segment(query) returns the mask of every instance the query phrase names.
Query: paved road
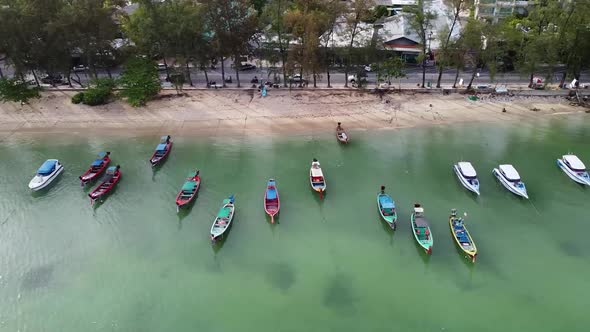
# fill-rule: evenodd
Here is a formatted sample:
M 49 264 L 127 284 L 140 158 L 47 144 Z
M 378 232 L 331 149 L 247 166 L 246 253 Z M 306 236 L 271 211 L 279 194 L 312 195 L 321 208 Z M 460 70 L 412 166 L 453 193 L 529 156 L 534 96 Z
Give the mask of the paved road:
M 492 83 L 505 84 L 528 84 L 528 77 L 522 75 L 518 73 L 505 73 L 496 75 L 493 82 L 490 78 L 489 72 L 485 71 L 481 71 L 479 76 L 474 80 L 474 84 L 488 84 Z M 264 69 L 257 69 L 253 70 L 240 72 L 240 79 L 242 87 L 247 87 L 251 86 L 251 81 L 255 76 L 261 79 L 268 80 L 272 80 L 272 75 L 269 75 L 268 70 Z M 401 83 L 407 86 L 409 84 L 420 84 L 422 80 L 421 67 L 410 67 L 405 70 L 407 77 L 401 79 Z M 342 69 L 336 69 L 331 72 L 331 83 L 333 87 L 343 87 L 345 83 L 345 75 Z M 191 71 L 191 78 L 195 86 L 206 86 L 206 81 L 203 72 L 193 68 Z M 444 71 L 442 79 L 442 87 L 450 87 L 454 83 L 455 77 L 455 69 L 449 69 Z M 210 81 L 214 81 L 221 86 L 222 80 L 221 69 L 219 68 L 208 70 L 208 76 Z M 438 75 L 436 68 L 427 67 L 426 82 L 431 82 L 433 87 L 435 85 Z M 229 87 L 237 87 L 236 76 L 235 72 L 228 64 L 225 73 L 226 78 L 231 76 L 233 82 L 226 85 Z M 74 80 L 77 80 L 77 74 L 82 84 L 86 85 L 91 80 L 87 72 L 79 72 L 71 75 Z M 460 73 L 459 78 L 463 78 L 466 85 L 471 77 L 472 72 L 469 71 Z M 590 83 L 590 71 L 582 73 L 581 81 L 584 83 Z M 369 86 L 376 84 L 376 73 L 368 73 Z M 10 67 L 6 67 L 1 63 L 4 76 L 12 76 L 13 72 Z M 327 86 L 327 80 L 324 72 L 317 82 L 319 86 Z M 121 68 L 116 68 L 111 70 L 111 75 L 116 78 L 121 72 Z M 160 77 L 165 85 L 166 72 L 160 69 Z M 553 82 L 558 82 L 561 78 L 561 73 L 557 73 L 554 77 Z M 106 71 L 99 71 L 99 76 L 104 78 L 108 76 Z

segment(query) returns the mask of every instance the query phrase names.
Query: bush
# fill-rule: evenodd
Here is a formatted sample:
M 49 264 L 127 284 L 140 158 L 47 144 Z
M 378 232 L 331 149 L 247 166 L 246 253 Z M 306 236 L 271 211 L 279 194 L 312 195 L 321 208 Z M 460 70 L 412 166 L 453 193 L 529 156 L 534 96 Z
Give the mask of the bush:
M 82 92 L 80 92 L 76 94 L 71 98 L 72 103 L 74 104 L 78 104 L 82 103 L 84 98 L 84 93 Z
M 109 78 L 101 78 L 93 81 L 91 86 L 87 90 L 86 92 L 81 92 L 77 94 L 72 97 L 72 103 L 77 104 L 82 103 L 86 105 L 93 106 L 105 104 L 108 102 L 112 94 L 112 91 L 116 85 L 115 81 Z
M 83 95 L 83 101 L 82 101 L 85 105 L 94 106 L 99 105 L 106 104 L 111 94 L 111 90 L 104 88 L 94 87 L 88 89 Z
M 161 89 L 161 85 L 156 66 L 153 61 L 139 57 L 135 57 L 126 62 L 124 71 L 119 80 L 120 86 L 122 89 L 120 95 L 127 98 L 128 103 L 135 107 L 142 106 L 149 100 L 157 95 Z
M 27 83 L 21 80 L 15 79 L 0 79 L 0 101 L 8 101 L 26 103 L 29 99 L 34 98 L 39 98 L 40 96 L 39 91 L 41 90 L 37 87 L 29 87 Z

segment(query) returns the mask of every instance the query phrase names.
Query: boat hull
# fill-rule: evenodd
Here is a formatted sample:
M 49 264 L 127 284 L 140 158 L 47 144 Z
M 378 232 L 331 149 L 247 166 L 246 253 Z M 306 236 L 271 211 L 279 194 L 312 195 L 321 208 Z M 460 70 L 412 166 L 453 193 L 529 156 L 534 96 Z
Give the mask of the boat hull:
M 195 190 L 193 194 L 189 197 L 188 198 L 184 198 L 182 197 L 183 191 L 181 190 L 177 195 L 175 202 L 178 208 L 181 208 L 193 202 L 199 191 L 201 182 L 200 178 L 196 177 L 198 178 L 189 179 L 187 180 L 195 181 L 196 183 Z
M 56 168 L 56 170 L 44 179 L 43 182 L 37 183 L 33 183 L 33 179 L 29 184 L 29 188 L 34 191 L 38 191 L 43 189 L 50 185 L 63 171 L 64 169 L 63 165 L 59 164 L 59 167 Z
M 503 186 L 507 189 L 512 193 L 516 195 L 527 199 L 529 198 L 525 188 L 524 192 L 513 186 L 511 182 L 505 179 L 497 168 L 494 168 L 492 172 L 493 174 Z
M 232 225 L 235 213 L 235 206 L 233 202 L 233 197 L 230 202 L 223 205 L 214 221 L 210 231 L 210 238 L 212 242 L 214 242 L 221 238 L 228 232 Z M 230 209 L 229 210 L 227 215 L 221 212 L 226 209 Z
M 109 156 L 108 155 L 103 158 L 103 162 L 102 167 L 98 169 L 93 171 L 91 166 L 84 174 L 82 174 L 79 178 L 81 181 L 82 186 L 86 185 L 87 183 L 91 182 L 99 177 L 99 175 L 103 173 L 107 168 L 111 160 Z
M 417 244 L 423 248 L 427 254 L 431 254 L 432 253 L 433 245 L 433 238 L 432 233 L 429 226 L 428 228 L 427 228 L 430 235 L 428 240 L 424 240 L 420 239 L 416 233 L 415 220 L 415 213 L 412 213 L 411 218 L 411 222 L 412 232 Z
M 280 201 L 278 189 L 276 187 L 276 182 L 273 189 L 268 186 L 267 185 L 267 189 L 265 190 L 264 201 L 264 208 L 265 212 L 271 219 L 271 223 L 274 223 L 274 219 L 277 214 L 279 213 L 280 209 Z M 268 199 L 268 194 L 269 190 L 274 190 L 276 193 L 276 199 Z
M 104 185 L 108 183 L 102 182 L 91 192 L 88 195 L 91 200 L 91 204 L 94 204 L 94 202 L 105 197 L 112 192 L 112 191 L 120 180 L 121 176 L 121 172 L 117 170 L 117 173 L 112 177 L 112 181 L 107 187 L 103 188 L 100 188 Z
M 456 233 L 455 232 L 453 222 L 455 219 L 451 216 L 449 219 L 449 224 L 451 233 L 454 240 L 458 248 L 473 262 L 475 262 L 477 255 L 477 248 L 470 234 L 465 226 L 463 226 L 463 228 L 469 240 L 473 247 L 468 249 L 463 246 L 459 240 Z
M 347 144 L 350 138 L 347 132 L 343 130 L 337 130 L 336 133 L 336 137 L 339 142 L 345 144 Z
M 156 152 L 155 150 L 150 159 L 150 162 L 152 167 L 156 167 L 157 166 L 167 158 L 171 150 L 173 143 L 171 140 L 167 145 L 165 152 L 162 156 L 156 156 L 157 150 Z
M 572 170 L 564 163 L 562 159 L 557 159 L 557 164 L 568 177 L 574 181 L 582 185 L 586 185 L 590 186 L 590 178 L 586 178 L 583 176 L 581 176 L 576 172 Z M 588 174 L 587 172 L 583 172 L 583 173 Z
M 377 204 L 378 210 L 382 220 L 392 229 L 394 230 L 396 229 L 397 219 L 397 214 L 395 211 L 393 215 L 384 215 L 382 211 L 382 207 L 380 201 L 380 197 L 384 195 L 389 196 L 385 194 L 378 194 L 377 197 Z
M 460 171 L 458 165 L 455 164 L 453 167 L 455 173 L 457 177 L 463 186 L 467 189 L 473 192 L 479 196 L 480 195 L 479 186 L 480 185 L 474 185 L 464 177 L 463 176 Z

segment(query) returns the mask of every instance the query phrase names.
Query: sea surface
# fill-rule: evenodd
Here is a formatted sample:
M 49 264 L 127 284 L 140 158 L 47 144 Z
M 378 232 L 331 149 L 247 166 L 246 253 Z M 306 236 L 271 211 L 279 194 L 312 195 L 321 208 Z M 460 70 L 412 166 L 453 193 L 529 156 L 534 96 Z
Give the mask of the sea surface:
M 366 331 L 588 331 L 590 299 L 589 189 L 573 183 L 556 165 L 556 158 L 570 151 L 590 165 L 590 124 L 585 116 L 569 116 L 506 124 L 466 124 L 435 128 L 351 132 L 351 144 L 339 145 L 332 133 L 283 137 L 225 138 L 173 137 L 174 146 L 168 160 L 154 172 L 147 162 L 160 136 L 131 138 L 114 137 L 12 136 L 3 138 L 0 151 L 0 331 L 26 332 L 155 331 L 259 332 Z M 121 165 L 122 179 L 115 191 L 101 204 L 92 208 L 87 195 L 91 187 L 81 188 L 78 177 L 101 150 L 112 151 L 113 164 Z M 470 263 L 457 249 L 449 231 L 448 218 L 451 207 L 467 213 L 466 223 L 480 251 L 476 264 Z M 208 230 L 224 198 L 235 193 L 237 210 L 234 226 L 224 241 L 212 246 Z M 434 237 L 434 252 L 428 257 L 413 240 L 409 220 L 415 202 L 422 203 Z M 490 173 L 499 163 L 511 163 L 518 169 L 529 190 L 530 200 L 521 199 L 506 191 Z M 46 158 L 59 158 L 66 170 L 49 189 L 31 194 L 26 185 Z M 201 169 L 202 187 L 194 205 L 177 214 L 174 199 L 189 170 Z M 452 171 L 453 162 L 471 160 L 481 180 L 481 197 L 476 197 L 461 186 Z M 395 233 L 380 220 L 375 196 L 383 184 L 396 202 L 400 223 Z M 262 208 L 265 185 L 270 176 L 276 178 L 282 204 L 278 224 L 271 225 Z M 308 172 L 313 157 L 320 160 L 329 187 L 323 201 L 310 190 Z

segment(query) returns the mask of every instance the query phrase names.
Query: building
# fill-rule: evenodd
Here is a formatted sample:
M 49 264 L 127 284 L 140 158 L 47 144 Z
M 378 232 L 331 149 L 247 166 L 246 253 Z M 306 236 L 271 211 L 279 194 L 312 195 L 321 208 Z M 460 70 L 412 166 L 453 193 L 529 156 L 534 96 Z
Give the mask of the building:
M 520 0 L 475 0 L 475 18 L 488 18 L 496 21 L 499 19 L 516 14 L 525 15 L 528 13 L 527 8 L 534 1 Z

